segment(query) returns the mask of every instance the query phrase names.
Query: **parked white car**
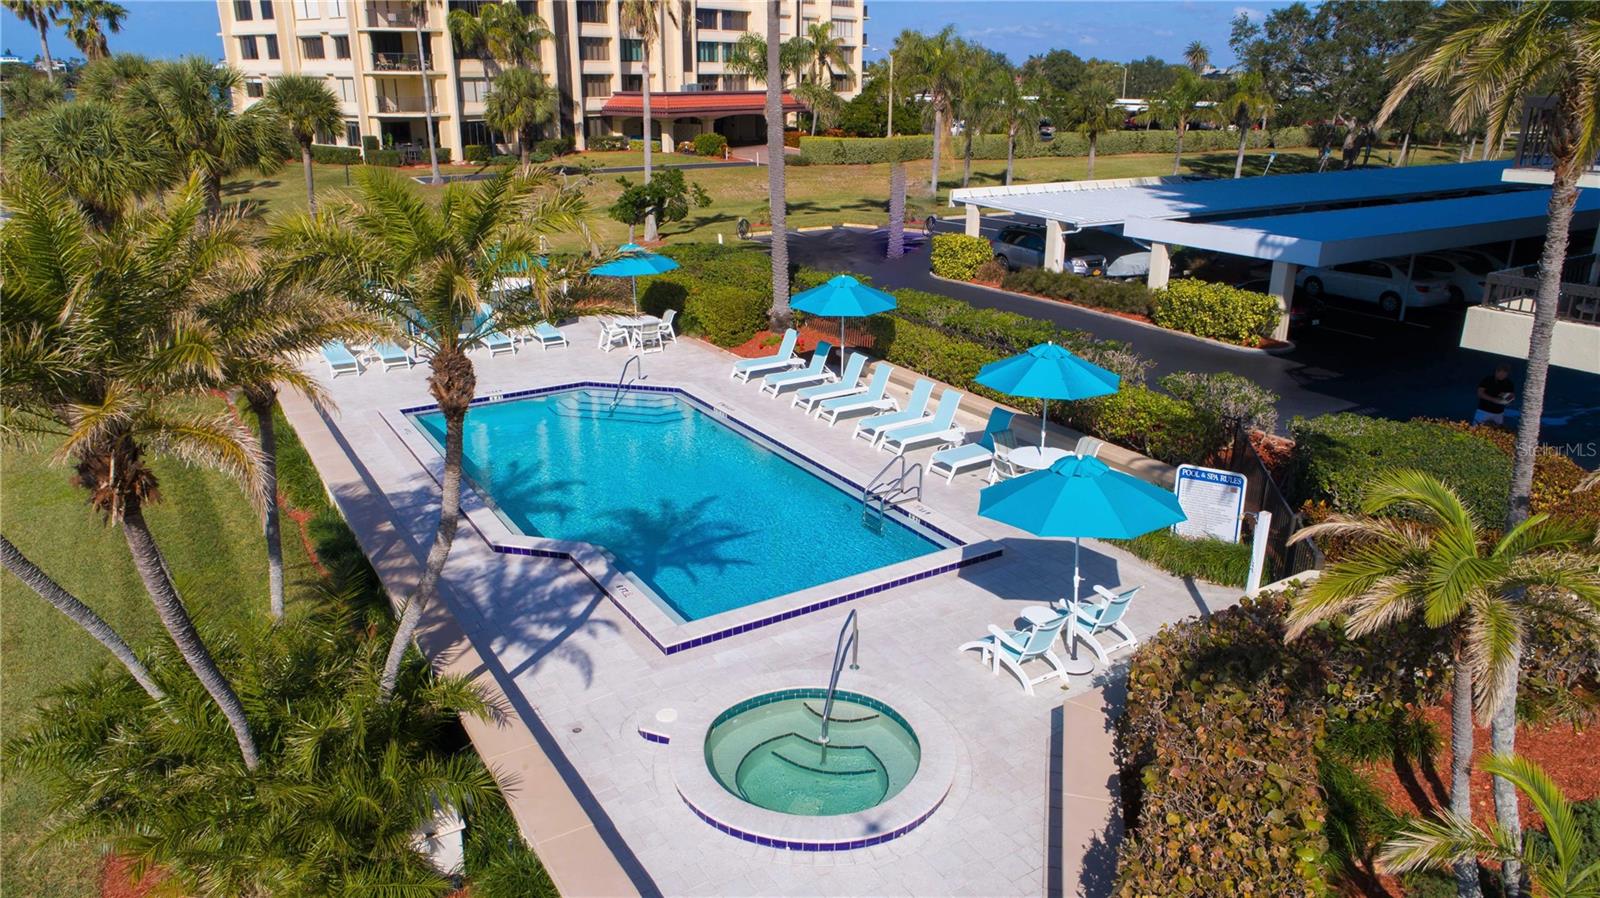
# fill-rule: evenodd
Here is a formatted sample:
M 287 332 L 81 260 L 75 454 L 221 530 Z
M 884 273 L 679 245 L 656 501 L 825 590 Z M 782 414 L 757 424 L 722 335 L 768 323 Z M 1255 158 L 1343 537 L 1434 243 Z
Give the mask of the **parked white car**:
M 1479 304 L 1483 299 L 1486 287 L 1487 265 L 1481 258 L 1449 252 L 1417 255 L 1415 262 L 1414 274 L 1418 276 L 1440 277 L 1446 280 L 1451 304 Z M 1388 260 L 1394 265 L 1404 270 L 1407 260 Z
M 1449 283 L 1445 278 L 1418 274 L 1408 284 L 1404 265 L 1391 261 L 1369 260 L 1306 270 L 1297 275 L 1296 284 L 1310 298 L 1319 299 L 1328 294 L 1377 304 L 1385 314 L 1398 315 L 1403 303 L 1409 307 L 1438 306 L 1450 303 Z

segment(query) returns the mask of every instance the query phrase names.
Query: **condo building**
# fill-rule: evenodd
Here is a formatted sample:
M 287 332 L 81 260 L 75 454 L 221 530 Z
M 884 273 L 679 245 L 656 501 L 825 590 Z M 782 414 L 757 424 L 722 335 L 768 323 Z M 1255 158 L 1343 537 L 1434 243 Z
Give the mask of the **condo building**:
M 424 158 L 430 112 L 438 144 L 459 161 L 467 145 L 509 144 L 483 121 L 493 75 L 507 63 L 459 52 L 446 24 L 451 10 L 475 13 L 493 0 L 217 0 L 226 62 L 244 73 L 246 83 L 236 101 L 243 108 L 263 97 L 270 79 L 290 73 L 325 78 L 345 113 L 343 133 L 321 135 L 319 143 L 360 147 L 364 136 Z M 757 0 L 680 0 L 671 4 L 662 39 L 651 49 L 652 131 L 667 148 L 706 130 L 723 133 L 734 146 L 764 140 L 764 82 L 728 71 L 727 60 L 742 34 L 766 34 L 768 4 Z M 559 113 L 546 136 L 571 135 L 581 150 L 593 136 L 613 133 L 642 138 L 643 44 L 621 25 L 621 0 L 506 0 L 541 17 L 552 36 L 543 42 L 536 62 L 559 95 Z M 834 90 L 846 99 L 859 91 L 867 12 L 864 0 L 782 0 L 780 30 L 785 39 L 826 20 L 842 43 L 848 72 L 832 72 Z M 785 106 L 792 111 L 802 107 L 786 95 Z

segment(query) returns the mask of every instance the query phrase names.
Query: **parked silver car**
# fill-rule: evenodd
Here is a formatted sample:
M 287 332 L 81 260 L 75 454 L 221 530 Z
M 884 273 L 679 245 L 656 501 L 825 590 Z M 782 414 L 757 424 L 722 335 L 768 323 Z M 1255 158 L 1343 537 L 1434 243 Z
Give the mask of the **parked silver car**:
M 1002 228 L 998 235 L 990 240 L 996 258 L 1009 271 L 1030 267 L 1042 267 L 1044 262 L 1045 234 L 1042 228 L 1030 226 L 1013 225 Z M 1069 273 L 1087 276 L 1101 276 L 1105 273 L 1106 259 L 1101 254 L 1073 252 L 1069 241 L 1069 250 L 1064 261 L 1064 270 Z

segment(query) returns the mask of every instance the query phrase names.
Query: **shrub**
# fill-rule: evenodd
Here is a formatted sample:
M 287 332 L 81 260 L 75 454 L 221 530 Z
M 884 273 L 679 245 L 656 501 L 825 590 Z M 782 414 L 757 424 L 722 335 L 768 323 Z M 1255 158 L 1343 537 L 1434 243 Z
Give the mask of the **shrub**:
M 520 156 L 511 154 L 496 154 L 489 158 L 489 163 L 493 165 L 516 165 L 520 164 Z
M 1116 541 L 1118 545 L 1174 576 L 1194 578 L 1225 586 L 1244 587 L 1248 576 L 1251 550 L 1249 543 L 1236 543 L 1213 539 L 1188 539 L 1163 528 L 1128 541 Z
M 948 233 L 935 235 L 932 239 L 931 258 L 931 269 L 936 276 L 963 281 L 971 280 L 979 267 L 993 258 L 993 251 L 988 241 L 982 238 L 961 234 Z
M 343 146 L 319 145 L 314 144 L 311 148 L 313 162 L 320 164 L 343 165 L 362 164 L 362 156 L 360 148 Z
M 932 135 L 902 135 L 895 137 L 809 137 L 800 132 L 786 132 L 785 144 L 801 149 L 800 157 L 812 164 L 866 164 L 931 158 Z M 1175 132 L 1168 130 L 1111 131 L 1098 137 L 1097 156 L 1137 153 L 1173 153 L 1176 148 Z M 1049 156 L 1071 157 L 1088 155 L 1088 143 L 1083 134 L 1062 131 L 1050 142 L 1019 143 L 1014 149 L 1018 158 Z M 1237 149 L 1237 132 L 1191 130 L 1185 134 L 1184 144 L 1186 151 L 1220 151 Z M 1306 129 L 1296 127 L 1270 132 L 1252 131 L 1247 139 L 1249 148 L 1265 148 L 1270 140 L 1280 147 L 1310 146 Z M 1001 134 L 978 134 L 973 139 L 974 159 L 1005 159 L 1007 152 L 1007 139 Z
M 1087 277 L 1037 268 L 1025 268 L 1007 275 L 1002 284 L 1005 289 L 1107 310 L 1149 316 L 1151 309 L 1151 293 L 1143 284 Z
M 545 154 L 547 158 L 565 155 L 573 152 L 575 145 L 574 138 L 567 136 L 546 138 L 538 141 L 533 145 L 533 152 Z
M 1350 413 L 1341 413 L 1291 421 L 1290 430 L 1297 444 L 1291 466 L 1296 472 L 1290 488 L 1295 502 L 1325 502 L 1336 512 L 1356 512 L 1368 485 L 1379 471 L 1389 468 L 1415 468 L 1431 472 L 1453 487 L 1472 511 L 1488 526 L 1498 526 L 1506 516 L 1511 469 L 1510 460 L 1475 434 L 1424 420 L 1401 422 Z
M 723 246 L 712 244 L 684 244 L 665 248 L 662 252 L 678 261 L 682 267 L 667 274 L 641 279 L 640 307 L 648 313 L 659 315 L 668 308 L 679 308 L 678 329 L 680 333 L 697 334 L 720 346 L 735 346 L 747 341 L 766 325 L 771 299 L 770 259 L 757 247 Z
M 694 136 L 692 143 L 692 150 L 696 155 L 714 158 L 721 158 L 728 147 L 726 136 L 713 132 L 708 132 Z
M 366 153 L 366 163 L 370 165 L 396 167 L 403 165 L 404 161 L 403 154 L 397 150 L 374 150 Z
M 621 151 L 629 148 L 629 140 L 621 135 L 609 134 L 591 137 L 588 141 L 588 149 L 592 151 L 601 152 Z
M 1161 388 L 1205 415 L 1216 423 L 1208 448 L 1208 455 L 1214 455 L 1230 445 L 1237 430 L 1241 428 L 1271 432 L 1276 426 L 1278 396 L 1247 378 L 1230 372 L 1205 373 L 1191 372 L 1174 372 L 1158 381 Z
M 364 154 L 379 150 L 381 146 L 379 138 L 374 135 L 364 135 L 361 139 L 361 145 Z
M 470 163 L 487 163 L 493 155 L 491 146 L 480 144 L 468 144 L 463 147 L 463 159 Z
M 1244 345 L 1254 345 L 1264 338 L 1270 337 L 1279 320 L 1278 300 L 1271 295 L 1238 289 L 1228 285 L 1189 279 L 1172 280 L 1166 289 L 1154 292 L 1150 318 L 1158 325 L 1208 338 Z
M 1578 490 L 1588 473 L 1569 457 L 1553 446 L 1541 446 L 1536 455 L 1531 500 L 1531 511 L 1568 519 L 1591 526 L 1600 523 L 1600 489 Z M 1473 437 L 1493 446 L 1509 459 L 1514 455 L 1515 434 L 1508 430 L 1486 426 L 1475 427 L 1463 421 L 1436 421 L 1438 425 Z
M 996 259 L 992 258 L 979 266 L 970 279 L 975 282 L 990 284 L 1000 284 L 1003 280 L 1008 271 L 1003 264 Z
M 694 154 L 694 145 L 692 141 L 684 140 L 676 143 L 675 151 L 682 154 Z
M 1171 396 L 1140 386 L 1124 384 L 1117 393 L 1079 401 L 1052 405 L 1052 409 L 1060 408 L 1066 423 L 1081 431 L 1171 464 L 1198 463 L 1208 456 L 1218 424 L 1211 415 Z
M 801 138 L 806 135 L 803 131 L 797 130 L 785 130 L 783 137 L 783 142 L 785 147 L 798 148 L 801 146 Z

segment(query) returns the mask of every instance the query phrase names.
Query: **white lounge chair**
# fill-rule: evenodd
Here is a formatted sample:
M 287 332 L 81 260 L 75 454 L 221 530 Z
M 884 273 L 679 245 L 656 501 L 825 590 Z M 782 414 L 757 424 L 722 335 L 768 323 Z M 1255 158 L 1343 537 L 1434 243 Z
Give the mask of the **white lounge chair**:
M 947 477 L 947 483 L 953 483 L 953 477 L 964 469 L 976 467 L 986 467 L 991 469 L 991 482 L 993 478 L 993 461 L 995 454 L 996 437 L 1003 433 L 1008 433 L 1014 413 L 997 406 L 992 409 L 984 430 L 975 442 L 950 446 L 935 451 L 929 461 L 928 470 L 930 474 L 942 474 Z
M 902 456 L 906 450 L 926 443 L 939 441 L 954 430 L 954 417 L 964 395 L 958 391 L 946 388 L 934 413 L 911 424 L 883 429 L 876 447 Z
M 1105 444 L 1102 440 L 1089 436 L 1084 436 L 1077 439 L 1073 453 L 1083 458 L 1095 458 L 1101 450 Z
M 359 361 L 343 342 L 335 340 L 324 344 L 321 348 L 321 352 L 330 369 L 330 378 L 336 378 L 342 374 L 362 374 L 362 368 Z
M 674 323 L 677 310 L 668 308 L 664 313 L 658 328 L 661 339 L 664 341 L 676 342 L 675 324 Z
M 629 345 L 630 339 L 627 329 L 617 324 L 613 320 L 605 318 L 599 318 L 600 331 L 597 348 L 605 349 L 608 353 L 614 348 L 620 345 L 625 346 Z
M 514 341 L 503 333 L 497 330 L 486 332 L 482 338 L 483 345 L 489 349 L 491 357 L 504 353 L 513 353 L 517 351 Z
M 823 400 L 858 394 L 865 391 L 866 387 L 860 383 L 860 376 L 867 360 L 865 353 L 852 353 L 841 376 L 836 382 L 820 384 L 802 388 L 795 393 L 792 406 L 799 407 L 808 412 Z
M 416 363 L 409 352 L 392 342 L 381 342 L 375 344 L 372 348 L 384 370 L 388 371 L 396 368 L 410 368 Z
M 831 428 L 843 415 L 862 411 L 887 412 L 898 408 L 898 402 L 886 393 L 894 369 L 886 363 L 880 363 L 875 370 L 873 377 L 865 392 L 821 400 L 816 406 L 818 417 L 827 421 Z
M 983 661 L 990 664 L 992 673 L 997 674 L 1002 666 L 1012 672 L 1028 695 L 1033 695 L 1033 686 L 1051 679 L 1066 679 L 1067 673 L 1060 659 L 1054 653 L 1053 646 L 1069 616 L 1064 614 L 1043 624 L 1023 630 L 1003 630 L 992 624 L 988 627 L 990 636 L 960 645 L 958 652 L 979 649 Z M 1035 660 L 1043 660 L 1050 666 L 1049 671 L 1037 677 L 1029 678 L 1022 665 Z
M 634 328 L 632 336 L 633 346 L 641 352 L 657 352 L 665 350 L 658 323 L 645 322 Z
M 806 367 L 792 371 L 769 374 L 763 380 L 762 391 L 771 393 L 774 398 L 778 397 L 782 390 L 788 387 L 803 387 L 825 381 L 831 381 L 836 377 L 826 366 L 832 347 L 827 341 L 820 341 L 814 349 L 810 363 Z
M 553 347 L 564 347 L 569 345 L 569 341 L 561 331 L 548 322 L 540 322 L 533 328 L 532 339 L 540 345 L 543 350 Z
M 732 365 L 731 377 L 747 382 L 752 375 L 765 374 L 798 366 L 804 363 L 793 353 L 798 337 L 798 332 L 791 328 L 786 330 L 779 348 L 777 352 L 769 356 L 739 360 Z
M 1141 588 L 1137 586 L 1114 592 L 1096 584 L 1094 591 L 1100 598 L 1099 602 L 1083 599 L 1059 602 L 1054 606 L 1069 617 L 1069 643 L 1085 642 L 1102 665 L 1110 666 L 1109 654 L 1125 648 L 1137 647 L 1138 641 L 1122 620 L 1133 598 Z M 1107 645 L 1100 641 L 1099 634 L 1109 632 L 1120 638 L 1115 644 Z
M 933 387 L 932 382 L 925 379 L 919 379 L 915 384 L 903 410 L 872 416 L 858 421 L 852 436 L 866 439 L 875 444 L 883 432 L 887 429 L 920 421 L 924 416 Z

